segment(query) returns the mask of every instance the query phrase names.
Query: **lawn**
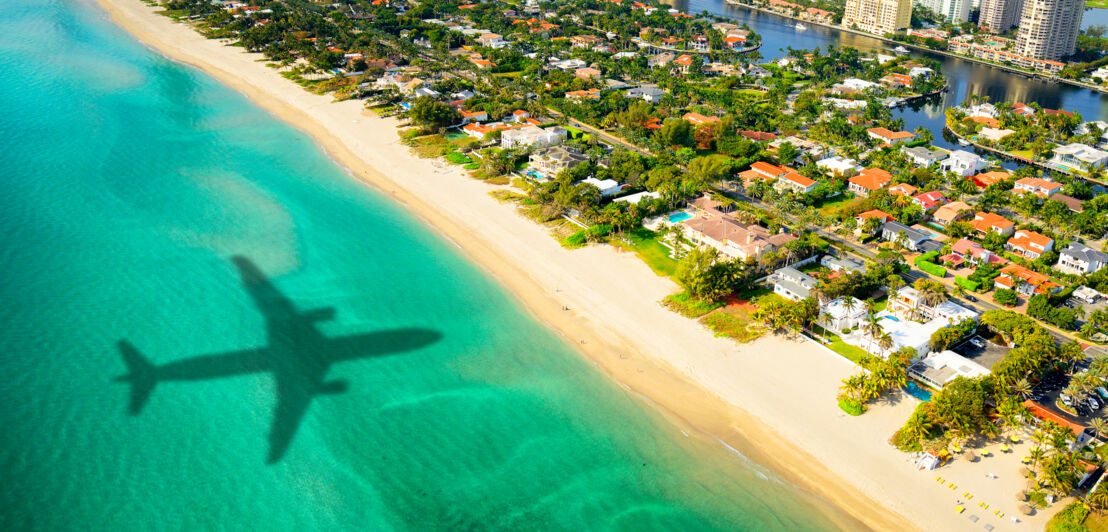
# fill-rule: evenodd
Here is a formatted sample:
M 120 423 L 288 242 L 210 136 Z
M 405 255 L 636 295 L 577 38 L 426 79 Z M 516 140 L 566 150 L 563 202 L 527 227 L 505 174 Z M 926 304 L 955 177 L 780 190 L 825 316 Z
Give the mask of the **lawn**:
M 1014 155 L 1028 159 L 1034 159 L 1032 150 L 1016 150 L 1011 152 Z
M 824 215 L 833 215 L 841 208 L 846 206 L 854 202 L 855 198 L 847 194 L 843 194 L 829 200 L 821 201 L 816 207 L 819 212 Z
M 814 325 L 812 330 L 817 334 L 822 335 L 831 340 L 831 344 L 826 344 L 827 347 L 851 361 L 857 364 L 861 365 L 861 361 L 869 354 L 866 351 L 856 346 L 851 345 L 844 342 L 839 335 L 826 330 L 822 326 Z
M 449 141 L 440 135 L 429 135 L 412 139 L 410 143 L 416 155 L 421 158 L 431 158 L 442 157 L 454 150 L 454 145 Z
M 663 306 L 680 314 L 683 316 L 691 318 L 698 318 L 705 315 L 722 306 L 721 302 L 700 300 L 692 297 L 687 293 L 683 292 L 667 296 L 662 302 Z
M 674 274 L 678 261 L 670 257 L 670 249 L 659 241 L 659 234 L 644 228 L 640 227 L 633 230 L 627 231 L 623 235 L 630 243 L 618 238 L 612 240 L 612 243 L 620 247 L 637 253 L 648 266 L 658 275 L 669 277 Z
M 1087 0 L 1085 4 L 1086 8 L 1108 8 L 1108 0 Z

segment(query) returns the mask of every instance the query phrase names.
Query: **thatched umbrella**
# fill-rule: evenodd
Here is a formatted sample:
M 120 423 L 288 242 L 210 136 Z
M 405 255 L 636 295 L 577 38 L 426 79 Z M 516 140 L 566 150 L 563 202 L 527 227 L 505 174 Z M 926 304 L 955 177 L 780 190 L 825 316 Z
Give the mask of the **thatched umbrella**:
M 1030 505 L 1026 504 L 1022 504 L 1019 508 L 1021 512 L 1025 515 L 1029 515 L 1027 516 L 1033 515 L 1034 511 L 1034 510 Z
M 966 451 L 965 455 L 964 455 L 967 460 L 971 462 L 976 462 L 980 459 L 979 458 L 974 452 L 970 451 Z
M 1016 497 L 1018 501 L 1022 502 L 1026 502 L 1028 499 L 1028 495 L 1026 491 L 1022 491 L 1017 492 Z
M 1020 475 L 1029 478 L 1033 475 L 1030 469 L 1026 467 L 1021 467 L 1020 470 Z

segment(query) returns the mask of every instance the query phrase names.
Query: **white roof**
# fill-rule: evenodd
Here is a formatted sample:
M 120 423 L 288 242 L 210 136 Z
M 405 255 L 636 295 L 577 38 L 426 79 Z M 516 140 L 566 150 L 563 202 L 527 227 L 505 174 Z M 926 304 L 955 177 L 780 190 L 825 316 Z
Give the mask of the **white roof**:
M 817 161 L 816 165 L 833 171 L 844 172 L 857 168 L 857 161 L 847 158 L 846 159 L 836 156 Z
M 950 377 L 947 381 L 952 380 L 958 376 L 963 376 L 967 378 L 979 377 L 990 374 L 990 370 L 966 358 L 959 354 L 949 350 L 945 350 L 940 352 L 930 354 L 920 362 L 936 370 L 941 370 L 946 367 L 956 373 Z
M 590 177 L 580 181 L 580 183 L 593 185 L 602 192 L 607 191 L 620 186 L 620 184 L 616 181 L 611 179 L 599 180 L 594 177 Z
M 852 297 L 847 296 L 834 299 L 824 306 L 824 313 L 833 319 L 837 320 L 845 318 L 854 318 L 866 315 L 866 307 L 863 302 Z M 846 300 L 853 300 L 853 308 L 849 310 L 846 305 Z
M 656 199 L 661 198 L 660 194 L 656 192 L 641 192 L 638 193 L 622 197 L 616 199 L 613 201 L 629 202 L 627 203 L 635 204 L 639 203 L 642 199 L 647 198 L 651 198 Z

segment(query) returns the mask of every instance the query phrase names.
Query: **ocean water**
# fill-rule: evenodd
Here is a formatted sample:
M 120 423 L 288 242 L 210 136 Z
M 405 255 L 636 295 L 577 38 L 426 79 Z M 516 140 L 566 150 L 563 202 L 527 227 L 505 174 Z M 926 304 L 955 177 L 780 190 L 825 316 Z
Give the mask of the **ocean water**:
M 818 501 L 719 445 L 689 438 L 570 350 L 554 332 L 535 322 L 493 281 L 398 206 L 346 176 L 308 137 L 274 119 L 234 91 L 148 50 L 109 22 L 96 5 L 62 0 L 6 0 L 0 14 L 0 161 L 0 405 L 0 530 L 825 530 L 833 527 L 816 508 Z

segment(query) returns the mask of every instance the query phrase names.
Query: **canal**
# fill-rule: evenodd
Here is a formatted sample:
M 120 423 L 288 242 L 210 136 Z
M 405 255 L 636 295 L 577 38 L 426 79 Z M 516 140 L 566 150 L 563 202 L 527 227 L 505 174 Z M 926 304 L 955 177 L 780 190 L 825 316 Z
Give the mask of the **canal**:
M 1079 112 L 1085 120 L 1108 120 L 1108 95 L 1079 87 L 1051 82 L 1005 71 L 982 64 L 936 54 L 925 54 L 941 62 L 950 90 L 931 99 L 895 110 L 894 116 L 904 119 L 907 131 L 922 126 L 932 131 L 935 145 L 949 149 L 961 148 L 942 136 L 945 109 L 962 103 L 968 95 L 981 94 L 995 101 L 1037 103 L 1045 108 L 1060 109 Z M 820 26 L 808 25 L 806 30 L 796 30 L 794 20 L 727 4 L 720 0 L 672 0 L 667 3 L 680 10 L 692 14 L 707 12 L 732 18 L 747 25 L 762 37 L 761 53 L 768 60 L 783 57 L 789 47 L 800 49 L 833 46 L 848 46 L 864 50 L 890 50 L 890 45 L 877 39 Z M 1086 9 L 1083 27 L 1093 24 L 1108 24 L 1108 9 Z M 912 52 L 917 56 L 926 52 Z

